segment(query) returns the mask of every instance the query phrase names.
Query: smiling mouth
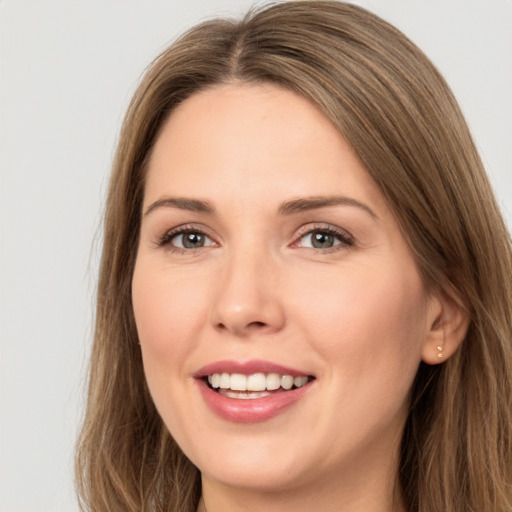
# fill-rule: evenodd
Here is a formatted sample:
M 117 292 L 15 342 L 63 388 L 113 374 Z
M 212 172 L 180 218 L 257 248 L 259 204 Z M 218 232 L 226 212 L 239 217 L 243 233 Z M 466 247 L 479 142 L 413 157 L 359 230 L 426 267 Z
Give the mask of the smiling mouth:
M 300 388 L 304 386 L 314 379 L 314 377 L 304 375 L 294 377 L 290 375 L 283 375 L 276 373 L 258 373 L 247 375 L 236 373 L 216 373 L 206 376 L 205 380 L 210 388 L 220 394 L 229 398 L 240 399 L 254 399 L 263 398 L 279 392 L 284 392 Z

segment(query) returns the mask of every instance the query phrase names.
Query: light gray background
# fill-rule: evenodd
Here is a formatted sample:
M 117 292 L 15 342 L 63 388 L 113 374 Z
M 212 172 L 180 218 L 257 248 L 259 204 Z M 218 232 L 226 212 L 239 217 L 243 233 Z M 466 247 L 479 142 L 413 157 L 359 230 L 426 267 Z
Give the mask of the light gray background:
M 240 13 L 253 3 L 249 0 L 189 0 L 185 1 L 131 0 L 0 0 L 0 151 L 1 259 L 0 376 L 1 394 L 0 511 L 5 512 L 53 512 L 76 511 L 73 486 L 72 451 L 83 403 L 83 376 L 92 332 L 93 302 L 100 244 L 98 233 L 109 168 L 123 113 L 143 69 L 180 31 L 213 14 Z M 358 2 L 393 22 L 422 47 L 444 73 L 460 101 L 502 203 L 508 223 L 512 223 L 512 0 L 370 0 Z

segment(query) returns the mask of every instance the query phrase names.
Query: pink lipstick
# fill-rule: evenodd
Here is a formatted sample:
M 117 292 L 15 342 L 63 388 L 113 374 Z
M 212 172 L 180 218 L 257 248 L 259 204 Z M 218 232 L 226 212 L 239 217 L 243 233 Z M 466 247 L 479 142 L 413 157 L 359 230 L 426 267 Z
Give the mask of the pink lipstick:
M 314 380 L 314 376 L 307 372 L 260 360 L 254 360 L 243 362 L 227 360 L 213 363 L 201 368 L 195 375 L 202 396 L 208 406 L 219 416 L 228 421 L 243 423 L 251 423 L 264 421 L 274 417 L 297 402 L 308 393 Z

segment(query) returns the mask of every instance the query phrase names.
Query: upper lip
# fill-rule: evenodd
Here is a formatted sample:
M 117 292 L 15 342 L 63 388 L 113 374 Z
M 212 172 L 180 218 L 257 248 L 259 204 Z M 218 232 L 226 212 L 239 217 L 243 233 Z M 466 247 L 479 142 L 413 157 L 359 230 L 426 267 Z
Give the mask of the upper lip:
M 262 373 L 266 374 L 275 373 L 282 375 L 290 375 L 294 377 L 305 376 L 313 376 L 310 372 L 300 370 L 263 360 L 250 360 L 246 361 L 226 360 L 222 360 L 205 365 L 194 374 L 194 378 L 203 378 L 216 373 L 224 373 L 250 375 L 258 373 Z

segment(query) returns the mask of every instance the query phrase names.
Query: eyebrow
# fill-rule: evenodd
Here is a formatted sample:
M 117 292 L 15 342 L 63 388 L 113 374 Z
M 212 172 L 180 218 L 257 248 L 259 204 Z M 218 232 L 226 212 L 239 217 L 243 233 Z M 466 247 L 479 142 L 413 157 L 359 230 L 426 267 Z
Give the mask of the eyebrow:
M 203 213 L 212 214 L 216 211 L 209 202 L 201 200 L 187 198 L 173 197 L 164 197 L 154 202 L 148 207 L 144 213 L 145 216 L 158 208 L 165 207 L 169 207 Z
M 291 215 L 305 211 L 313 210 L 333 206 L 350 206 L 360 208 L 370 215 L 373 219 L 378 219 L 378 217 L 374 211 L 364 203 L 352 198 L 341 196 L 313 196 L 315 197 L 301 198 L 285 202 L 278 209 L 278 214 L 283 215 Z
M 355 199 L 342 196 L 312 196 L 314 197 L 300 198 L 281 203 L 277 211 L 278 215 L 288 216 L 302 212 L 333 206 L 350 206 L 360 208 L 376 220 L 379 217 L 365 204 Z M 207 201 L 189 198 L 173 197 L 164 197 L 152 203 L 146 210 L 143 215 L 146 216 L 156 209 L 163 207 L 167 207 L 196 212 L 210 214 L 215 214 L 215 208 Z

